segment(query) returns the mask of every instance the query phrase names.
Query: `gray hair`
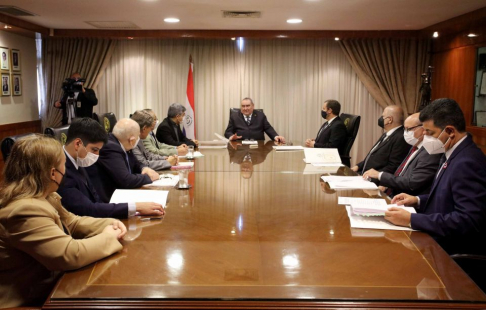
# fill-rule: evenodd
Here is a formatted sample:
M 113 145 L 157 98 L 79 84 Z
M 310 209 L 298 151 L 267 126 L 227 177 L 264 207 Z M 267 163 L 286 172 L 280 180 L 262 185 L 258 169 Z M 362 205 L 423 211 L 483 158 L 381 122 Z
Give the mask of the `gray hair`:
M 168 117 L 170 118 L 174 118 L 174 117 L 183 113 L 187 110 L 186 109 L 182 104 L 178 103 L 174 103 L 170 105 L 168 111 Z
M 131 119 L 125 118 L 124 119 L 120 119 L 115 125 L 112 132 L 115 137 L 119 140 L 127 140 L 131 138 L 132 137 L 138 137 L 140 134 L 140 128 L 138 123 Z
M 138 110 L 134 112 L 134 113 L 131 117 L 131 119 L 138 123 L 140 127 L 140 130 L 143 130 L 145 126 L 146 128 L 151 127 L 154 121 L 154 119 L 149 112 L 142 110 Z

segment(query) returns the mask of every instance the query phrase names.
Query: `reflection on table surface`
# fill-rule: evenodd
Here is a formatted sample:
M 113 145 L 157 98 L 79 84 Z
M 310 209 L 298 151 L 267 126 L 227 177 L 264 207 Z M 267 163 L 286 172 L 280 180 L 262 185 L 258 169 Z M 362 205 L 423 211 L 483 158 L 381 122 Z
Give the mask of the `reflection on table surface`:
M 165 219 L 147 222 L 134 218 L 127 221 L 130 231 L 123 251 L 84 269 L 65 274 L 54 291 L 49 302 L 61 301 L 67 304 L 86 299 L 123 299 L 152 300 L 160 298 L 212 300 L 216 299 L 247 300 L 263 299 L 268 300 L 387 300 L 486 301 L 486 297 L 429 236 L 419 232 L 351 229 L 344 206 L 337 204 L 338 196 L 367 197 L 380 197 L 380 192 L 356 190 L 332 191 L 320 178 L 320 174 L 304 174 L 303 152 L 287 152 L 279 154 L 266 146 L 256 149 L 245 148 L 234 150 L 227 149 L 201 150 L 205 157 L 196 159 L 194 171 L 189 174 L 190 190 L 170 189 Z M 245 177 L 233 162 L 243 161 L 248 152 L 255 161 L 251 177 Z M 336 172 L 342 175 L 353 174 L 346 166 Z

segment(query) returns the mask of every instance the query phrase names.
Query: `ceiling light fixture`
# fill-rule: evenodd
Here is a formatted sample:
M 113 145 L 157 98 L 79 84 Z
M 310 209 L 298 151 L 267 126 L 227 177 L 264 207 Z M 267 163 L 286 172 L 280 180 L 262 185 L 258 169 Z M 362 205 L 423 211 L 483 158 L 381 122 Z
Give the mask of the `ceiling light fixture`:
M 166 18 L 165 17 L 164 22 L 171 23 L 178 23 L 180 20 L 177 18 Z
M 11 29 L 12 27 L 6 24 L 5 24 L 4 28 L 7 29 Z
M 135 39 L 132 37 L 127 37 L 127 39 L 131 40 Z
M 277 38 L 287 38 L 287 36 L 285 35 L 278 35 Z
M 467 36 L 471 38 L 479 36 L 477 34 L 473 33 L 469 33 Z
M 433 33 L 433 37 L 435 38 L 439 37 L 439 33 L 437 31 Z
M 338 37 L 333 38 L 336 40 L 334 41 L 339 41 L 341 39 Z
M 235 41 L 237 39 L 234 37 L 232 37 L 231 40 Z
M 302 23 L 302 19 L 289 19 L 288 18 L 287 23 L 294 24 Z

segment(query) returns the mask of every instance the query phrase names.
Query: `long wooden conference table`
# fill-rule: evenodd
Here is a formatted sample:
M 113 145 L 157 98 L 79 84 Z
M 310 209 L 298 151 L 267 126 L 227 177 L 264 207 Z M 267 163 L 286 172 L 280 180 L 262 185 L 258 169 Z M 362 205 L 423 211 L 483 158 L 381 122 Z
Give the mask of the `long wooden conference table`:
M 142 221 L 139 217 L 125 221 L 129 230 L 121 252 L 82 269 L 66 273 L 59 281 L 44 305 L 46 309 L 74 308 L 79 309 L 99 308 L 136 309 L 172 308 L 185 309 L 240 309 L 341 308 L 358 307 L 362 308 L 477 309 L 486 307 L 486 296 L 429 235 L 419 232 L 352 229 L 345 208 L 337 204 L 338 196 L 380 198 L 379 191 L 348 190 L 334 191 L 319 179 L 322 174 L 307 172 L 303 152 L 276 152 L 270 143 L 265 144 L 260 141 L 257 149 L 246 145 L 234 146 L 227 149 L 200 149 L 205 156 L 195 160 L 195 165 L 189 176 L 190 190 L 167 188 L 169 192 L 166 214 L 163 220 Z M 348 167 L 342 167 L 335 173 L 341 175 L 354 175 Z

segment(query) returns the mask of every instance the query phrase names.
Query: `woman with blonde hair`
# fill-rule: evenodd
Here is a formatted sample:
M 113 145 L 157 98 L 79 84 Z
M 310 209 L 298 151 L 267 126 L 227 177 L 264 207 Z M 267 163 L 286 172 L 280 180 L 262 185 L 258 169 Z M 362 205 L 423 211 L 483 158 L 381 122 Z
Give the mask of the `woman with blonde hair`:
M 64 209 L 60 202 L 61 198 L 56 192 L 64 176 L 66 159 L 60 143 L 52 138 L 40 135 L 31 135 L 18 140 L 14 145 L 5 165 L 3 176 L 4 180 L 0 190 L 0 308 L 6 307 L 41 305 L 54 285 L 55 281 L 62 271 L 78 269 L 121 250 L 123 247 L 119 241 L 127 232 L 124 224 L 114 219 L 100 219 L 76 216 Z

